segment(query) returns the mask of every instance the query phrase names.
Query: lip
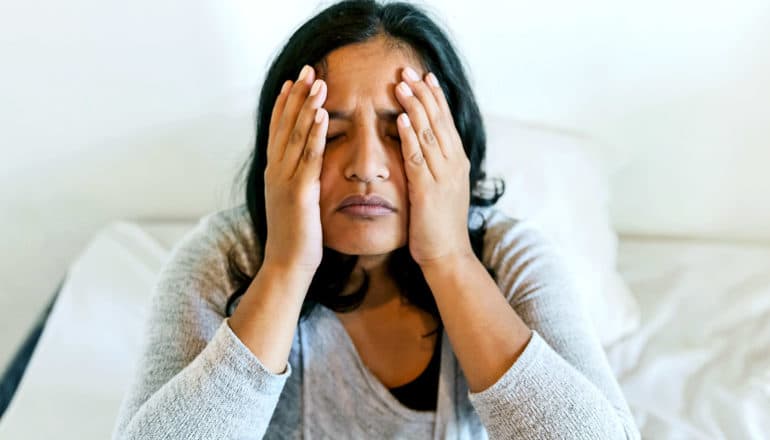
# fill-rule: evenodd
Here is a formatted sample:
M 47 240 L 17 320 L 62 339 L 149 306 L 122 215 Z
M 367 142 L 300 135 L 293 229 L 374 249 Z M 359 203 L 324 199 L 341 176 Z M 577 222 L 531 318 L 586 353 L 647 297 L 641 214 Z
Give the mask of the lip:
M 376 194 L 371 194 L 367 195 L 361 194 L 353 194 L 343 199 L 338 208 L 339 211 L 345 210 L 347 212 L 351 212 L 351 209 L 363 212 L 379 213 L 380 212 L 392 212 L 397 211 L 390 201 L 383 197 Z
M 377 205 L 350 205 L 341 209 L 340 208 L 340 212 L 356 217 L 376 217 L 394 214 L 394 211 L 383 206 Z

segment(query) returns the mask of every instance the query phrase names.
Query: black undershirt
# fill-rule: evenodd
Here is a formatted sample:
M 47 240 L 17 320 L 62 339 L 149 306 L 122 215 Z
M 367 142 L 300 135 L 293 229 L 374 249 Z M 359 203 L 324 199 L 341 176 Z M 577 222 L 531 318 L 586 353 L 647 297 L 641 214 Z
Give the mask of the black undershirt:
M 408 383 L 394 388 L 390 388 L 390 392 L 403 404 L 411 409 L 423 411 L 436 410 L 438 384 L 440 365 L 440 355 L 441 337 L 438 337 L 435 346 L 433 355 L 428 365 L 419 377 Z

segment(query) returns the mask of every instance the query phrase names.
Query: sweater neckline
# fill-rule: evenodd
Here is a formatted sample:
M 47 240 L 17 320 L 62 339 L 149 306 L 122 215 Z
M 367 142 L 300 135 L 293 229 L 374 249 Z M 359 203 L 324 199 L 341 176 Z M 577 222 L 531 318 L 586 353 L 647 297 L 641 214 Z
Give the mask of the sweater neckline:
M 445 330 L 441 330 L 442 339 L 436 411 L 417 411 L 403 405 L 364 365 L 342 323 L 332 310 L 319 304 L 309 316 L 299 322 L 297 338 L 302 374 L 303 421 L 306 435 L 311 435 L 310 426 L 322 432 L 339 434 L 357 432 L 369 432 L 366 427 L 353 428 L 355 421 L 366 424 L 370 415 L 379 413 L 381 418 L 389 413 L 400 421 L 388 417 L 379 420 L 388 424 L 416 423 L 432 425 L 432 440 L 461 439 L 472 438 L 467 426 L 459 422 L 474 412 L 468 397 L 468 390 Z M 348 402 L 359 402 L 352 405 L 333 408 L 326 406 L 337 399 L 342 399 Z M 336 417 L 331 418 L 321 415 L 331 409 L 337 411 Z M 341 420 L 348 420 L 342 425 L 336 424 Z M 324 401 L 324 396 L 329 396 L 332 400 Z
M 336 333 L 344 345 L 347 352 L 354 358 L 359 369 L 374 395 L 390 408 L 407 420 L 415 422 L 430 422 L 434 420 L 436 411 L 421 411 L 410 408 L 402 404 L 378 378 L 374 374 L 364 363 L 346 329 L 334 312 L 326 307 L 321 305 L 319 308 L 332 325 Z M 441 367 L 439 367 L 439 374 L 441 374 Z

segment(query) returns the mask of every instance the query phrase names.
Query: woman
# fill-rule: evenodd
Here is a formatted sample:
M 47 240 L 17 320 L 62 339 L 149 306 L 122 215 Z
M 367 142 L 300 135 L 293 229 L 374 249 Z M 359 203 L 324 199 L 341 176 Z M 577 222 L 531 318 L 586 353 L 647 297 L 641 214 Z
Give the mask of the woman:
M 491 207 L 503 192 L 498 187 L 488 199 L 480 195 L 485 141 L 482 120 L 459 59 L 444 33 L 419 9 L 404 3 L 380 5 L 373 1 L 345 1 L 327 8 L 297 30 L 271 65 L 260 96 L 256 144 L 246 180 L 246 204 L 206 216 L 175 249 L 156 286 L 146 348 L 133 385 L 123 403 L 113 437 L 123 439 L 178 438 L 524 438 L 640 438 L 632 417 L 598 341 L 580 310 L 574 286 L 557 251 L 526 222 L 508 218 Z

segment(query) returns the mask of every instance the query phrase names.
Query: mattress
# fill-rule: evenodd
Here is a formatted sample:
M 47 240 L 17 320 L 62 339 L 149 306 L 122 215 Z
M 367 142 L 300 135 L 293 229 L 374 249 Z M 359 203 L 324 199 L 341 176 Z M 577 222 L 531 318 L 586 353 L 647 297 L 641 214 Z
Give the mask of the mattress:
M 640 328 L 632 335 L 611 347 L 608 356 L 645 438 L 654 439 L 770 439 L 770 246 L 685 240 L 639 239 L 620 237 L 618 268 L 638 299 L 642 315 Z
M 607 349 L 608 356 L 645 439 L 770 439 L 770 246 L 663 239 L 648 239 L 620 236 L 619 270 L 639 300 L 642 316 L 640 329 Z M 100 231 L 72 264 L 44 326 L 8 408 L 0 420 L 0 439 L 104 439 L 110 436 L 123 393 L 128 388 L 142 340 L 146 308 L 157 275 L 175 243 L 193 227 L 193 223 L 121 222 L 112 223 Z

